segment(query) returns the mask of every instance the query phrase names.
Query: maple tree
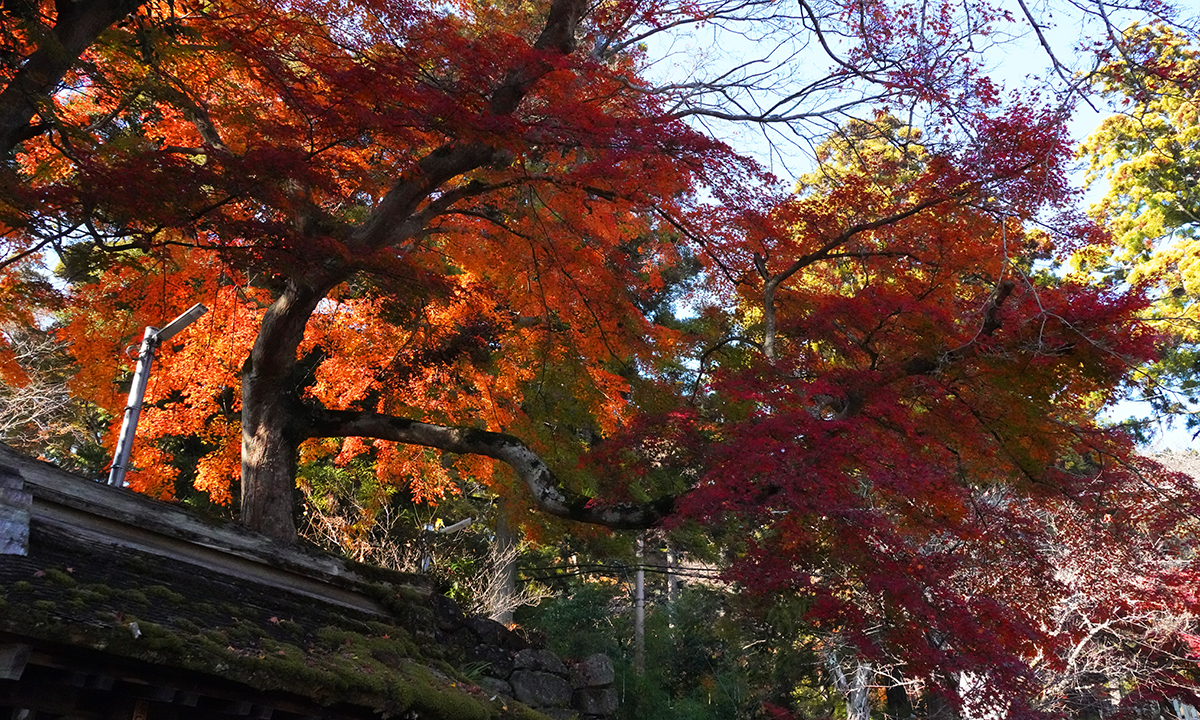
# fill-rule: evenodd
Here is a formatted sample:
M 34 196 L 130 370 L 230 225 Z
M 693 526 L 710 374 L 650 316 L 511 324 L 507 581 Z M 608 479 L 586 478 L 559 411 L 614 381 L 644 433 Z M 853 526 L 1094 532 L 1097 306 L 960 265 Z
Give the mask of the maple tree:
M 748 540 L 734 574 L 746 587 L 799 593 L 811 602 L 809 617 L 820 628 L 838 633 L 864 657 L 902 662 L 904 675 L 971 698 L 975 711 L 1020 711 L 1016 699 L 1036 694 L 1031 669 L 997 664 L 996 645 L 1019 649 L 1026 658 L 1049 652 L 1067 636 L 1044 632 L 1052 609 L 1069 592 L 1057 567 L 1030 558 L 1030 546 L 1054 547 L 1067 517 L 1107 518 L 1112 508 L 1138 509 L 1138 523 L 1163 523 L 1141 536 L 1123 521 L 1072 529 L 1069 536 L 1086 538 L 1091 558 L 1106 558 L 1103 567 L 1139 568 L 1137 578 L 1152 587 L 1185 582 L 1189 571 L 1173 564 L 1159 576 L 1143 562 L 1113 555 L 1112 548 L 1146 547 L 1166 529 L 1186 533 L 1196 501 L 1194 485 L 1182 484 L 1169 499 L 1156 495 L 1172 485 L 1152 468 L 1123 464 L 1130 441 L 1095 427 L 1096 411 L 1119 395 L 1115 379 L 1150 353 L 1154 335 L 1134 320 L 1143 307 L 1138 297 L 1073 283 L 1037 268 L 1049 238 L 1010 216 L 1019 200 L 996 206 L 937 192 L 937 176 L 959 177 L 939 159 L 922 156 L 912 130 L 891 122 L 864 133 L 853 128 L 829 149 L 831 171 L 808 179 L 754 260 L 763 282 L 745 302 L 752 325 L 737 334 L 767 339 L 714 378 L 712 391 L 726 413 L 717 442 L 705 447 L 704 483 L 684 500 L 686 514 L 740 524 Z M 1042 189 L 1063 181 L 1056 166 L 1043 164 Z M 1056 141 L 1045 135 L 1028 146 L 1040 153 Z M 937 213 L 906 213 L 935 201 Z M 876 223 L 881 206 L 890 209 L 889 223 Z
M 521 443 L 346 413 L 372 388 L 334 388 L 341 357 L 311 339 L 305 350 L 329 356 L 311 393 L 333 412 L 314 413 L 296 406 L 304 378 L 294 353 L 311 318 L 332 293 L 348 299 L 338 311 L 379 312 L 380 278 L 418 277 L 409 297 L 457 295 L 428 327 L 445 330 L 466 312 L 492 305 L 494 314 L 458 340 L 477 345 L 513 329 L 532 337 L 528 322 L 586 308 L 590 316 L 569 322 L 567 343 L 593 388 L 591 406 L 604 408 L 603 432 L 620 416 L 622 379 L 603 363 L 666 350 L 659 331 L 620 292 L 658 282 L 660 267 L 678 253 L 672 232 L 705 233 L 723 217 L 697 203 L 693 188 L 705 185 L 730 207 L 750 206 L 750 199 L 732 196 L 740 169 L 724 147 L 679 123 L 680 116 L 718 114 L 695 92 L 674 96 L 628 83 L 636 74 L 638 27 L 694 20 L 719 21 L 740 11 L 734 6 L 585 13 L 582 7 L 553 3 L 546 18 L 504 8 L 475 8 L 458 15 L 412 6 L 365 5 L 336 23 L 321 5 L 236 5 L 187 7 L 149 5 L 91 50 L 80 93 L 49 103 L 38 124 L 25 127 L 20 161 L 40 206 L 61 207 L 59 225 L 21 255 L 77 232 L 146 253 L 116 260 L 109 281 L 155 269 L 165 278 L 187 267 L 201 274 L 182 282 L 252 286 L 267 310 L 237 309 L 257 331 L 250 364 L 241 381 L 243 513 L 248 524 L 285 537 L 292 532 L 287 503 L 297 445 L 308 435 L 373 435 L 501 456 L 541 489 L 541 504 L 561 514 L 604 516 L 542 483 L 543 463 Z M 861 16 L 843 21 L 863 36 L 864 48 L 838 60 L 881 88 L 870 103 L 913 92 L 967 109 L 994 103 L 982 81 L 951 96 L 946 88 L 978 78 L 975 66 L 949 73 L 965 56 L 928 57 L 928 43 L 913 40 L 922 23 L 907 10 L 872 6 L 868 25 Z M 201 486 L 219 488 L 208 467 L 229 469 L 230 452 L 219 427 L 204 427 L 224 456 L 203 462 Z M 38 55 L 28 31 L 11 34 L 25 63 L 13 66 L 10 89 Z M 838 29 L 839 16 L 806 8 L 810 30 L 821 37 Z M 171 247 L 210 249 L 221 260 L 201 271 L 202 261 L 173 259 Z M 492 252 L 485 243 L 454 241 L 479 236 L 531 245 L 529 253 Z M 981 11 L 962 31 L 983 30 L 1001 14 Z M 461 277 L 439 278 L 438 255 L 451 257 Z M 748 113 L 762 121 L 800 121 L 796 113 Z M 138 298 L 163 313 L 171 294 L 165 286 L 156 299 Z M 657 511 L 621 520 L 615 507 L 608 522 L 646 523 Z M 376 288 L 346 287 L 347 280 L 369 274 Z M 881 22 L 904 29 L 893 38 L 874 35 Z M 494 428 L 509 425 L 508 413 L 489 407 Z M 226 388 L 235 348 L 213 385 Z M 589 34 L 590 54 L 575 52 L 579 33 Z M 667 111 L 664 100 L 701 98 Z M 787 102 L 819 96 L 823 83 Z M 614 250 L 626 256 L 625 267 L 611 267 Z M 533 274 L 540 284 L 541 298 L 529 297 Z M 139 193 L 114 195 L 109 190 L 130 185 Z M 518 372 L 495 395 L 509 396 Z M 512 280 L 523 277 L 525 292 L 514 292 Z M 387 384 L 377 372 L 373 389 Z M 49 17 L 48 6 L 29 7 Z M 540 232 L 543 248 L 529 242 Z
M 800 18 L 770 15 L 786 32 L 823 43 L 836 69 L 772 105 L 755 104 L 778 80 L 744 67 L 724 80 L 659 85 L 646 77 L 644 39 L 675 24 L 759 19 L 762 5 L 587 3 L 246 2 L 152 3 L 97 36 L 64 93 L 31 88 L 4 181 L 5 292 L 15 298 L 35 285 L 10 281 L 40 250 L 55 247 L 71 290 L 67 328 L 80 369 L 73 382 L 113 411 L 120 406 L 111 360 L 132 337 L 200 299 L 213 311 L 162 351 L 129 481 L 139 490 L 170 496 L 178 477 L 167 438 L 187 438 L 198 449 L 194 485 L 225 502 L 239 482 L 241 521 L 278 538 L 293 538 L 297 464 L 370 458 L 381 478 L 409 480 L 418 498 L 436 498 L 465 475 L 556 516 L 616 527 L 642 527 L 684 516 L 722 531 L 736 560 L 729 577 L 762 592 L 802 597 L 809 624 L 868 658 L 903 659 L 904 672 L 973 707 L 1033 711 L 1038 684 L 1032 658 L 1054 656 L 1066 638 L 1046 631 L 1069 588 L 1044 553 L 1064 517 L 1091 543 L 1142 548 L 1156 530 L 1181 534 L 1197 503 L 1194 491 L 1131 458 L 1131 441 L 1095 423 L 1131 369 L 1151 359 L 1156 335 L 1139 320 L 1147 299 L 1134 289 L 1100 287 L 1047 272 L 1048 262 L 1101 241 L 1097 226 L 1071 214 L 1073 195 L 1064 173 L 1071 154 L 1059 107 L 999 95 L 969 48 L 1006 15 L 986 5 L 800 4 Z M 687 119 L 748 119 L 769 127 L 837 129 L 818 149 L 820 168 L 791 193 Z M 1190 577 L 1189 561 L 1147 570 L 1138 553 L 1107 555 L 1117 567 L 1172 589 Z M 38 52 L 20 23 L 5 23 L 6 41 L 29 60 Z M 850 99 L 818 104 L 838 86 L 857 90 Z M 829 42 L 839 34 L 857 41 L 844 54 Z M 5 66 L 12 89 L 28 62 Z M 1014 586 L 996 568 L 1027 579 Z M 898 118 L 921 116 L 923 131 Z M 675 317 L 676 299 L 694 316 Z M 1176 486 L 1167 503 L 1154 490 Z
M 96 94 L 76 97 L 58 112 L 65 138 L 76 122 L 151 97 L 179 106 L 161 116 L 110 117 L 99 144 L 85 154 L 67 157 L 79 170 L 68 182 L 41 188 L 43 201 L 68 189 L 105 213 L 79 222 L 132 251 L 106 270 L 105 282 L 125 282 L 159 261 L 165 275 L 195 272 L 185 283 L 233 284 L 242 302 L 267 272 L 266 314 L 242 307 L 229 311 L 257 327 L 258 347 L 244 381 L 227 382 L 216 363 L 218 387 L 242 385 L 245 446 L 243 516 L 249 524 L 283 536 L 291 533 L 290 475 L 299 434 L 336 434 L 350 415 L 320 417 L 326 427 L 287 428 L 301 418 L 286 405 L 299 399 L 293 351 L 309 318 L 329 293 L 369 268 L 372 281 L 340 291 L 340 310 L 363 314 L 407 313 L 433 345 L 446 340 L 444 355 L 452 361 L 462 344 L 484 350 L 491 336 L 518 329 L 584 293 L 597 300 L 556 314 L 568 321 L 582 309 L 591 315 L 570 323 L 558 353 L 580 343 L 630 345 L 643 332 L 626 297 L 614 303 L 630 322 L 594 312 L 599 299 L 629 285 L 618 275 L 642 271 L 653 284 L 658 254 L 671 252 L 668 243 L 654 241 L 651 218 L 630 214 L 635 203 L 670 214 L 691 173 L 725 176 L 733 169 L 725 149 L 678 124 L 646 121 L 653 101 L 635 93 L 604 99 L 620 81 L 626 58 L 595 78 L 554 67 L 550 59 L 571 49 L 581 7 L 556 5 L 540 34 L 526 26 L 514 28 L 486 8 L 451 33 L 439 13 L 411 8 L 362 8 L 352 53 L 330 34 L 336 24 L 298 13 L 279 19 L 296 25 L 289 49 L 257 24 L 276 8 L 232 8 L 226 17 L 211 7 L 196 15 L 203 28 L 237 48 L 179 42 L 182 20 L 172 17 L 157 26 L 141 17 L 126 34 L 143 43 L 133 48 L 119 42 L 97 48 Z M 341 388 L 336 356 L 323 368 L 330 380 L 313 392 L 341 410 L 371 387 Z M 619 379 L 594 359 L 575 366 L 593 381 L 594 395 L 611 405 Z M 542 81 L 546 111 L 520 120 L 508 119 L 536 79 Z M 229 453 L 202 461 L 199 483 L 215 489 L 228 480 Z M 63 169 L 54 145 L 28 142 L 21 160 L 36 168 L 39 156 Z M 401 355 L 385 358 L 381 342 L 379 362 L 414 381 L 429 379 L 426 368 L 404 368 Z M 493 248 L 507 240 L 527 245 L 509 267 L 496 266 Z M 211 264 L 169 250 L 176 245 L 211 248 L 227 262 Z M 411 88 L 404 98 L 362 82 L 388 76 Z M 505 297 L 537 274 L 542 299 Z M 631 162 L 638 167 L 617 197 L 608 178 Z M 325 148 L 311 152 L 313 113 L 322 114 Z M 135 198 L 104 197 L 106 189 L 130 183 L 145 190 Z M 225 446 L 222 428 L 202 415 L 200 434 Z M 529 238 L 528 229 L 557 225 L 567 240 Z M 364 158 L 358 140 L 365 131 L 376 135 L 378 156 Z M 274 131 L 244 113 L 264 100 Z M 330 210 L 351 205 L 367 215 L 357 226 Z M 563 212 L 593 214 L 585 228 L 558 221 Z M 106 258 L 63 250 L 67 267 Z M 161 133 L 158 147 L 121 141 L 151 131 Z M 455 277 L 439 278 L 447 254 L 456 256 Z M 628 263 L 611 263 L 609 250 L 623 243 Z M 361 113 L 381 113 L 378 127 L 362 128 Z M 146 306 L 163 308 L 172 290 L 165 288 Z M 458 39 L 451 49 L 426 35 L 436 32 Z M 595 268 L 585 273 L 558 272 L 564 264 Z M 490 403 L 498 425 L 512 412 Z M 577 60 L 585 69 L 604 67 L 588 55 Z M 405 283 L 394 302 L 377 297 Z M 279 66 L 280 54 L 299 59 L 290 67 Z M 510 384 L 533 371 L 514 368 Z M 93 325 L 81 318 L 75 327 L 86 334 Z M 453 331 L 454 321 L 469 316 L 463 331 Z M 233 336 L 230 353 L 246 352 Z M 392 333 L 392 346 L 405 344 L 403 335 Z M 504 275 L 509 287 L 485 282 Z M 179 228 L 156 236 L 165 222 Z M 472 411 L 489 402 L 465 400 Z M 485 27 L 488 43 L 471 35 Z M 448 51 L 456 66 L 442 68 Z M 81 342 L 80 360 L 91 359 Z M 538 205 L 555 205 L 539 216 Z

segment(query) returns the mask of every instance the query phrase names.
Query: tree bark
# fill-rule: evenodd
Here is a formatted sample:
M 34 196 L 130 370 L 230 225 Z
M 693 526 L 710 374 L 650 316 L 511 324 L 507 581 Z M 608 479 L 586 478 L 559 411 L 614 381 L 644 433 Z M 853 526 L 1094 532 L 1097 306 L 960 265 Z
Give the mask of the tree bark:
M 77 62 L 81 54 L 109 27 L 141 6 L 145 0 L 58 0 L 55 4 L 57 14 L 53 30 L 41 39 L 37 48 L 25 59 L 20 68 L 0 94 L 0 157 L 12 153 L 21 142 L 38 134 L 42 128 L 31 124 L 39 109 L 49 103 L 50 96 L 57 90 L 66 74 Z
M 250 355 L 243 370 L 242 383 L 241 521 L 249 528 L 278 539 L 292 542 L 297 534 L 294 513 L 295 475 L 298 445 L 304 438 L 297 432 L 296 423 L 302 408 L 299 401 L 296 373 L 297 353 L 307 322 L 317 305 L 333 285 L 329 283 L 305 287 L 290 281 L 278 300 L 268 308 Z
M 496 515 L 497 515 L 493 557 L 501 558 L 502 566 L 494 569 L 500 575 L 501 595 L 506 602 L 506 608 L 492 608 L 494 619 L 507 626 L 513 625 L 513 608 L 507 606 L 508 599 L 517 597 L 518 541 L 508 520 L 507 502 L 502 498 L 496 503 Z

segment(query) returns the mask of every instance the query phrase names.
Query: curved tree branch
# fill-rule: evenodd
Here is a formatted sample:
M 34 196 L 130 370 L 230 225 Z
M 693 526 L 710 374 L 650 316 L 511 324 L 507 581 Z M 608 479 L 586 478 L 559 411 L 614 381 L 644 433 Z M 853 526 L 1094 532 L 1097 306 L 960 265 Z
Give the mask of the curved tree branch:
M 35 50 L 21 63 L 20 67 L 0 93 L 0 157 L 12 153 L 20 143 L 49 129 L 49 122 L 31 123 L 84 51 L 109 27 L 141 6 L 145 0 L 59 0 L 55 2 L 56 18 L 53 29 L 41 37 Z
M 480 455 L 498 460 L 510 466 L 529 490 L 538 510 L 561 518 L 619 529 L 641 529 L 657 525 L 674 512 L 678 497 L 670 496 L 646 503 L 605 503 L 563 490 L 553 472 L 536 452 L 515 436 L 470 428 L 442 426 L 373 412 L 322 410 L 311 416 L 303 434 L 308 437 L 367 437 L 432 448 L 452 453 Z
M 451 141 L 442 145 L 418 161 L 412 171 L 397 180 L 352 238 L 352 245 L 369 251 L 406 241 L 422 230 L 427 219 L 418 209 L 435 191 L 449 181 L 482 167 L 511 160 L 511 154 L 483 142 L 457 143 Z M 497 118 L 512 115 L 537 81 L 555 67 L 550 58 L 554 55 L 569 55 L 574 49 L 574 34 L 587 5 L 585 0 L 552 0 L 545 25 L 533 47 L 541 54 L 531 61 L 512 68 L 492 93 L 488 111 Z

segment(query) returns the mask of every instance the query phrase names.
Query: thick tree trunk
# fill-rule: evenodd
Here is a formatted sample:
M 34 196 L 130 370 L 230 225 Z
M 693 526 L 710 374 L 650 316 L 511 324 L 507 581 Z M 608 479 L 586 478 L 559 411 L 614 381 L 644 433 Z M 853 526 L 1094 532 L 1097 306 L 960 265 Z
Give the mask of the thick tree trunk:
M 505 607 L 493 609 L 493 618 L 505 625 L 512 625 L 514 607 L 510 607 L 510 600 L 518 596 L 517 580 L 518 566 L 518 540 L 508 520 L 506 502 L 502 498 L 496 505 L 497 517 L 495 539 L 495 549 L 493 556 L 501 559 L 501 566 L 493 570 L 500 575 L 501 594 Z
M 243 371 L 241 506 L 241 522 L 251 529 L 285 541 L 294 541 L 296 533 L 294 506 L 296 457 L 298 445 L 305 438 L 298 432 L 297 425 L 302 408 L 298 399 L 297 353 L 308 319 L 333 283 L 302 287 L 290 281 L 279 299 L 267 310 L 250 356 Z
M 288 407 L 275 396 L 275 383 L 268 381 L 254 381 L 249 374 L 243 376 L 243 404 L 241 522 L 251 529 L 284 541 L 293 541 L 297 535 L 294 516 L 295 466 L 298 443 L 292 438 L 287 427 Z

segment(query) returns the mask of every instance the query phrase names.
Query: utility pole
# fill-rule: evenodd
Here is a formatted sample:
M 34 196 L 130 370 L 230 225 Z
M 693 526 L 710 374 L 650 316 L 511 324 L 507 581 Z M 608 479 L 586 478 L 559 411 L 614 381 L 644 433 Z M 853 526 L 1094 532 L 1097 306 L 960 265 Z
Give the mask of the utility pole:
M 143 339 L 139 353 L 107 484 L 112 486 L 123 487 L 134 437 L 155 352 L 158 346 L 174 336 L 209 310 L 203 305 L 198 303 L 161 329 L 149 326 L 145 328 Z
M 635 580 L 634 673 L 639 676 L 644 675 L 645 659 L 645 615 L 644 554 L 645 534 L 640 532 L 637 541 L 637 568 Z
M 679 588 L 678 577 L 675 572 L 677 558 L 674 550 L 668 541 L 665 548 L 665 558 L 667 581 L 667 600 L 669 616 L 669 627 L 674 628 L 677 615 L 677 604 L 679 593 Z
M 498 598 L 503 607 L 492 608 L 494 619 L 507 626 L 512 626 L 517 594 L 518 552 L 515 534 L 508 520 L 506 505 L 503 499 L 498 499 L 495 505 L 497 517 L 493 551 L 493 557 L 499 560 L 500 566 L 494 569 L 500 576 L 500 590 Z

